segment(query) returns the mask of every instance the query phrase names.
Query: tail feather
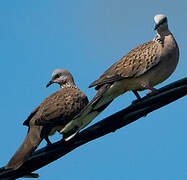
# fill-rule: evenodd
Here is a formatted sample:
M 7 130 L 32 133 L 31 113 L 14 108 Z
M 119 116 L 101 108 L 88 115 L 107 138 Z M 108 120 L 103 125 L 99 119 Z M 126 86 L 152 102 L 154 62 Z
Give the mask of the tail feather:
M 99 89 L 97 93 L 94 97 L 82 111 L 69 123 L 60 131 L 60 133 L 65 134 L 66 134 L 65 139 L 67 141 L 71 139 L 77 133 L 86 126 L 96 117 L 114 100 L 111 97 L 105 96 L 105 92 L 111 87 L 109 86 L 111 85 L 107 84 L 105 85 L 104 85 Z M 73 135 L 70 133 L 72 129 L 74 129 L 76 127 L 78 128 L 76 132 Z M 68 137 L 67 135 L 68 133 Z
M 108 96 L 104 94 L 108 92 L 107 91 L 111 86 L 110 84 L 106 84 L 101 87 L 100 88 L 97 93 L 90 102 L 85 109 L 89 109 L 91 111 L 87 112 L 87 114 L 92 112 L 93 111 L 98 111 L 96 112 L 101 113 L 113 100 L 114 99 L 109 96 Z
M 15 153 L 8 163 L 6 167 L 4 168 L 9 169 L 13 169 L 15 170 L 19 168 L 29 157 L 35 150 L 38 146 L 42 140 L 42 138 L 40 136 L 40 130 L 37 126 L 36 128 L 32 127 L 29 131 L 24 141 L 19 148 Z M 34 142 L 33 140 L 34 138 Z
M 111 85 L 107 84 L 106 84 L 101 87 L 93 98 L 84 108 L 74 119 L 78 119 L 76 118 L 81 117 L 87 116 L 90 112 L 95 111 L 101 112 L 111 103 L 113 99 L 107 98 L 109 97 L 105 98 L 104 95 L 104 93 L 109 89 Z

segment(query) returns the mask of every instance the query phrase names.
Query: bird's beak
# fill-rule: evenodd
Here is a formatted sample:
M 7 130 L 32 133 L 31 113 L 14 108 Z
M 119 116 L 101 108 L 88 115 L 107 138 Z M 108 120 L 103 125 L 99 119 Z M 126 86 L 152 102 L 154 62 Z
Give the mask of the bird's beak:
M 158 23 L 156 26 L 155 24 L 154 30 L 157 30 L 159 26 Z
M 51 80 L 47 83 L 46 88 L 48 88 L 51 84 L 55 83 Z

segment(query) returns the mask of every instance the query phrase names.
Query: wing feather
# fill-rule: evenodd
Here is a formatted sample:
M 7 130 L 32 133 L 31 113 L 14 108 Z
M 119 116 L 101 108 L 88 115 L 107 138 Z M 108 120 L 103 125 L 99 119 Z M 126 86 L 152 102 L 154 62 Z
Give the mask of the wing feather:
M 160 51 L 160 44 L 157 42 L 153 40 L 153 41 L 148 42 L 141 45 L 132 50 L 126 55 L 119 60 L 119 61 L 114 64 L 107 70 L 104 73 L 100 78 L 92 83 L 91 83 L 89 87 L 94 87 L 95 85 L 97 90 L 98 88 L 104 84 L 110 83 L 127 78 L 134 77 L 138 77 L 142 75 L 159 63 L 160 59 L 161 52 Z
M 81 92 L 78 88 L 73 89 L 71 88 L 63 88 L 65 89 L 61 89 L 45 99 L 42 103 L 38 106 L 37 111 L 32 112 L 30 116 L 28 118 L 24 123 L 25 124 L 33 125 L 46 126 L 63 126 L 73 119 L 74 116 L 78 114 L 85 105 L 87 105 L 88 101 L 88 100 L 85 94 Z

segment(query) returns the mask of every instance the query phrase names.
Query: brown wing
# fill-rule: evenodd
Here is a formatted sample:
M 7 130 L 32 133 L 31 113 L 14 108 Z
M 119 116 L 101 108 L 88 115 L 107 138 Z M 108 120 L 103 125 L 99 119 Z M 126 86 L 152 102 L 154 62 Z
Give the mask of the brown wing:
M 30 115 L 26 121 L 25 120 L 24 124 L 28 124 L 29 122 L 29 125 L 34 124 L 32 125 L 51 126 L 55 126 L 62 125 L 62 126 L 66 124 L 73 119 L 73 117 L 79 113 L 83 107 L 87 105 L 88 101 L 88 100 L 85 94 L 81 92 L 78 88 L 66 87 L 68 88 L 63 88 L 56 92 L 51 95 L 42 102 L 38 107 L 36 113 L 34 110 L 34 115 Z
M 102 85 L 107 83 L 111 83 L 125 78 L 132 77 L 137 77 L 143 74 L 153 67 L 157 64 L 159 63 L 159 58 L 161 53 L 160 51 L 160 47 L 161 45 L 157 42 L 153 40 L 153 41 L 148 42 L 143 44 L 132 50 L 126 55 L 119 60 L 119 61 L 114 64 L 106 71 L 104 73 L 99 79 L 90 84 L 89 88 L 90 87 L 96 86 L 96 89 Z
M 23 125 L 29 126 L 29 122 L 36 113 L 38 111 L 39 107 L 36 108 L 32 111 L 28 117 L 24 122 Z

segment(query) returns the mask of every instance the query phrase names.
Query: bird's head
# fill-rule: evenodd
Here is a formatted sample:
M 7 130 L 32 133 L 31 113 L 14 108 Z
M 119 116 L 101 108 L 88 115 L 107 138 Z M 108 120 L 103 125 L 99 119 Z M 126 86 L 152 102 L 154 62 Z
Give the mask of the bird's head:
M 168 21 L 166 16 L 162 14 L 157 14 L 156 16 L 155 14 L 154 20 L 155 26 L 155 30 L 159 31 L 163 31 L 168 29 Z
M 52 77 L 51 80 L 47 83 L 46 87 L 49 87 L 51 84 L 56 83 L 60 85 L 62 87 L 71 85 L 74 86 L 74 84 L 75 86 L 73 77 L 70 72 L 64 69 L 57 69 L 52 73 Z

